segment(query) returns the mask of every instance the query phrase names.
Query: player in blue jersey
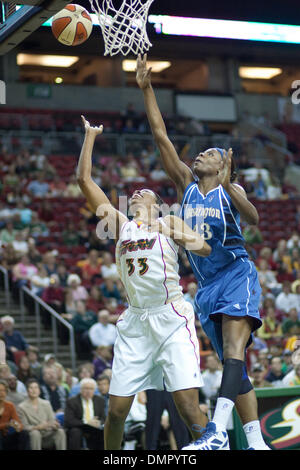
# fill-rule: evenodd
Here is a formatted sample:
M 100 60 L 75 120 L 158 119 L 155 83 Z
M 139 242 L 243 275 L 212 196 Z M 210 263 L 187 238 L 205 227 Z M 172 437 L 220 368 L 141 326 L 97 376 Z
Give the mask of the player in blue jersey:
M 245 359 L 246 347 L 250 344 L 252 332 L 261 326 L 258 308 L 261 290 L 255 266 L 249 259 L 240 227 L 240 217 L 251 225 L 257 225 L 259 220 L 258 214 L 254 206 L 248 200 L 244 189 L 235 182 L 236 176 L 231 148 L 227 153 L 224 149 L 212 148 L 200 153 L 195 159 L 192 169 L 180 160 L 174 147 L 167 135 L 166 128 L 151 85 L 151 68 L 147 69 L 146 56 L 137 59 L 137 83 L 143 92 L 146 111 L 152 132 L 160 153 L 165 170 L 176 186 L 178 201 L 181 205 L 181 215 L 192 228 L 204 234 L 205 239 L 212 249 L 211 255 L 203 259 L 188 252 L 188 256 L 199 287 L 194 304 L 203 328 L 213 345 L 223 363 L 223 372 L 220 390 L 213 418 L 200 438 L 184 449 L 193 450 L 229 450 L 229 444 L 226 427 L 234 405 L 236 405 L 248 441 L 249 449 L 261 450 L 268 449 L 263 439 L 258 418 L 256 396 L 247 374 Z

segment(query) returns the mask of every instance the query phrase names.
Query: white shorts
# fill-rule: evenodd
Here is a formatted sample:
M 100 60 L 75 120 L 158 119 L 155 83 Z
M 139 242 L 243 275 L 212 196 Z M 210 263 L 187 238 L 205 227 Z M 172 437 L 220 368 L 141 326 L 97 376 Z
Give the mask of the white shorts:
M 196 333 L 194 311 L 192 305 L 181 297 L 181 299 L 163 306 L 150 309 L 142 309 L 130 307 L 123 313 L 117 323 L 117 337 L 114 347 L 114 358 L 112 368 L 112 376 L 109 393 L 118 396 L 130 396 L 147 389 L 164 390 L 164 386 L 168 392 L 204 386 L 200 370 L 200 362 L 199 345 Z

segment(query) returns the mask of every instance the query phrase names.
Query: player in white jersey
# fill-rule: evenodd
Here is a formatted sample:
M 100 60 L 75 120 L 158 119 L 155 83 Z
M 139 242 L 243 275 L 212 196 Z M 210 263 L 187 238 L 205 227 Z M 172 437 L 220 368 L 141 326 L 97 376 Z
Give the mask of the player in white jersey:
M 131 221 L 114 207 L 104 193 L 91 178 L 91 159 L 94 142 L 97 135 L 102 133 L 103 127 L 93 127 L 82 117 L 85 128 L 85 137 L 77 169 L 77 181 L 94 212 L 110 226 L 116 229 L 112 235 L 116 242 L 116 258 L 120 277 L 126 289 L 129 307 L 117 321 L 117 338 L 115 343 L 108 416 L 104 428 L 105 449 L 120 449 L 123 435 L 124 424 L 136 393 L 148 389 L 166 390 L 172 393 L 177 409 L 194 437 L 199 437 L 199 427 L 205 425 L 207 420 L 199 407 L 198 388 L 203 385 L 200 369 L 199 349 L 194 322 L 195 318 L 192 305 L 184 300 L 179 282 L 177 255 L 178 244 L 193 250 L 200 256 L 208 256 L 211 250 L 209 246 L 198 233 L 194 232 L 180 219 L 174 216 L 159 217 L 159 198 L 153 191 L 146 189 L 134 192 L 129 202 L 129 208 L 134 217 Z

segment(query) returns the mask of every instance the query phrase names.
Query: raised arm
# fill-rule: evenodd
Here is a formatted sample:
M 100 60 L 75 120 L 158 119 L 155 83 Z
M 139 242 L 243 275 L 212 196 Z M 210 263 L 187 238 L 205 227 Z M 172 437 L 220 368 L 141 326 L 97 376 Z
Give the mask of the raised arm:
M 183 193 L 187 185 L 194 180 L 192 172 L 190 168 L 185 163 L 181 161 L 172 143 L 168 137 L 165 124 L 158 106 L 157 102 L 151 83 L 151 68 L 147 69 L 146 61 L 148 56 L 145 54 L 142 59 L 139 54 L 137 61 L 137 70 L 136 79 L 139 86 L 143 92 L 145 107 L 148 119 L 154 139 L 159 149 L 163 165 L 165 170 L 176 186 L 178 194 L 178 200 L 181 201 Z
M 203 236 L 197 232 L 192 230 L 182 219 L 176 216 L 172 215 L 166 215 L 163 219 L 159 219 L 155 222 L 151 224 L 150 231 L 158 231 L 171 238 L 179 245 L 188 250 L 194 253 L 199 256 L 206 257 L 210 255 L 211 251 L 211 247 L 204 240 Z
M 77 182 L 95 214 L 101 219 L 106 219 L 110 227 L 115 227 L 116 229 L 112 235 L 117 240 L 119 235 L 119 230 L 123 223 L 127 221 L 127 217 L 120 212 L 115 208 L 113 206 L 103 191 L 93 180 L 91 176 L 92 164 L 92 153 L 96 136 L 101 134 L 103 130 L 103 126 L 97 127 L 91 127 L 88 121 L 82 116 L 83 123 L 85 128 L 85 136 L 79 160 L 76 174 Z

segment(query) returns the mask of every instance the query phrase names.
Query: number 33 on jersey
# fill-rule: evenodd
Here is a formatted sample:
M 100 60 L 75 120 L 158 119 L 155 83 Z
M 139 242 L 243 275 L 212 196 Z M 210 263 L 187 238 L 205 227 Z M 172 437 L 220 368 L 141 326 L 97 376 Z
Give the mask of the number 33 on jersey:
M 121 229 L 120 237 L 116 247 L 116 261 L 120 277 L 128 294 L 130 305 L 142 308 L 161 306 L 170 299 L 181 293 L 183 288 L 179 285 L 178 264 L 178 247 L 171 238 L 157 232 L 149 232 L 146 225 L 139 225 L 134 221 L 127 221 Z

